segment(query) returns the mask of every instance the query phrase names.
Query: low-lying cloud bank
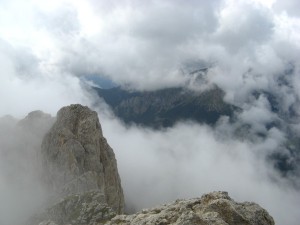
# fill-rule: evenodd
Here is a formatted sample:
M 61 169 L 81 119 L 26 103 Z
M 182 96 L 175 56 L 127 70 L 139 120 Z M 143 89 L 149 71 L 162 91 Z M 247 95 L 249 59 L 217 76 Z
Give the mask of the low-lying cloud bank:
M 270 150 L 280 142 L 270 135 L 267 139 L 257 144 L 244 141 L 240 141 L 233 137 L 224 139 L 219 133 L 221 128 L 213 129 L 204 125 L 195 124 L 191 122 L 181 123 L 172 128 L 162 131 L 157 131 L 140 127 L 125 127 L 116 119 L 107 118 L 103 115 L 101 119 L 104 134 L 115 151 L 126 199 L 129 208 L 140 209 L 181 198 L 196 197 L 214 190 L 227 190 L 237 201 L 255 201 L 268 210 L 278 224 L 295 224 L 300 219 L 297 210 L 300 206 L 299 190 L 294 189 L 288 179 L 282 178 L 266 160 L 266 149 Z

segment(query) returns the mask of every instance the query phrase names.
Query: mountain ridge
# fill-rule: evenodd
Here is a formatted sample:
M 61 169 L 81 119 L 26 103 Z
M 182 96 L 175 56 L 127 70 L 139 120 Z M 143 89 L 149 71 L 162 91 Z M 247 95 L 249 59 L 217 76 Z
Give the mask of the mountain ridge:
M 99 96 L 103 98 L 106 103 L 111 107 L 115 115 L 128 124 L 135 123 L 156 128 L 165 127 L 170 127 L 181 120 L 193 120 L 200 123 L 204 123 L 212 125 L 216 123 L 221 116 L 234 117 L 234 112 L 239 108 L 223 101 L 224 93 L 221 89 L 215 86 L 214 88 L 201 92 L 197 92 L 184 88 L 170 88 L 154 91 L 129 91 L 118 87 L 107 89 L 94 88 Z

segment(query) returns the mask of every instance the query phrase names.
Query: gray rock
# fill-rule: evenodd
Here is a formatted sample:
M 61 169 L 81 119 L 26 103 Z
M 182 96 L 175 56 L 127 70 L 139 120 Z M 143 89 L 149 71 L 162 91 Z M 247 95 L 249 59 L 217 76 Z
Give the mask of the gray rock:
M 43 139 L 42 148 L 42 154 L 44 169 L 44 178 L 50 189 L 52 191 L 62 198 L 70 195 L 79 194 L 84 194 L 85 192 L 96 191 L 103 194 L 103 204 L 107 204 L 110 207 L 117 213 L 122 213 L 124 208 L 124 198 L 114 153 L 103 136 L 97 113 L 84 106 L 78 105 L 70 105 L 59 110 L 56 121 L 50 130 Z
M 65 198 L 56 204 L 47 209 L 43 216 L 45 220 L 38 225 L 45 225 L 51 222 L 58 225 L 69 224 L 83 225 L 92 224 L 98 223 L 103 224 L 108 221 L 116 215 L 115 211 L 105 203 L 105 197 L 102 192 L 96 191 L 91 191 L 83 194 L 75 195 L 71 195 Z
M 49 220 L 45 221 L 47 220 L 43 221 L 37 225 L 58 225 L 52 221 Z
M 268 212 L 256 204 L 247 202 L 243 203 L 238 203 L 234 201 L 229 197 L 227 192 L 213 192 L 199 198 L 187 200 L 178 200 L 170 204 L 163 205 L 155 208 L 144 210 L 132 215 L 118 215 L 106 224 L 109 225 L 164 225 L 168 224 L 179 225 L 216 225 L 214 224 L 223 225 L 275 225 L 273 218 L 268 213 Z

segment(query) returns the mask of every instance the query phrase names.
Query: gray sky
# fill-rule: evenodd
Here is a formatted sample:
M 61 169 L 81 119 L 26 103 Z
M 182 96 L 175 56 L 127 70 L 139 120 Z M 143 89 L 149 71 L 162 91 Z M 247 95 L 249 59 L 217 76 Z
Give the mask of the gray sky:
M 196 1 L 148 1 L 98 1 L 88 0 L 40 1 L 32 0 L 24 2 L 19 0 L 5 1 L 0 2 L 1 21 L 0 30 L 1 63 L 5 64 L 5 75 L 1 79 L 13 77 L 26 86 L 36 78 L 45 83 L 53 83 L 63 86 L 62 82 L 77 82 L 71 75 L 80 76 L 95 74 L 106 76 L 118 84 L 138 89 L 154 89 L 187 84 L 192 77 L 182 73 L 182 69 L 191 63 L 205 65 L 213 65 L 209 72 L 208 80 L 216 83 L 227 92 L 226 100 L 235 104 L 245 101 L 244 97 L 255 88 L 266 90 L 272 89 L 279 75 L 283 73 L 291 63 L 296 67 L 290 81 L 294 85 L 298 84 L 299 56 L 300 31 L 299 19 L 293 9 L 299 4 L 296 0 L 283 1 L 267 0 L 246 0 L 234 1 L 230 0 Z M 299 98 L 299 89 L 294 88 L 292 96 L 288 92 L 284 104 L 291 104 L 292 98 Z M 3 96 L 12 89 L 8 87 Z M 3 80 L 1 84 L 7 86 Z
M 228 190 L 232 196 L 242 201 L 253 200 L 267 208 L 280 224 L 292 225 L 300 220 L 299 215 L 293 209 L 299 209 L 299 192 L 290 187 L 285 179 L 281 179 L 265 160 L 266 155 L 278 147 L 286 138 L 284 131 L 274 128 L 267 131 L 265 124 L 281 118 L 271 110 L 271 106 L 266 96 L 262 95 L 258 98 L 249 97 L 253 90 L 272 93 L 280 102 L 280 113 L 287 116 L 291 110 L 297 112 L 293 126 L 298 133 L 300 129 L 298 118 L 300 91 L 300 60 L 300 16 L 297 10 L 300 6 L 298 0 L 202 0 L 198 1 L 168 0 L 139 1 L 135 0 L 114 1 L 94 0 L 27 0 L 0 0 L 0 65 L 1 69 L 0 84 L 0 116 L 10 114 L 20 118 L 33 110 L 40 109 L 54 115 L 60 107 L 73 103 L 92 105 L 94 98 L 83 87 L 79 78 L 86 75 L 102 75 L 121 85 L 140 90 L 153 90 L 166 87 L 190 85 L 193 89 L 204 88 L 192 82 L 196 78 L 185 73 L 192 64 L 193 68 L 208 66 L 207 85 L 216 84 L 226 92 L 225 101 L 245 109 L 238 117 L 238 123 L 251 123 L 253 132 L 262 132 L 267 136 L 264 141 L 253 143 L 236 140 L 231 133 L 236 127 L 228 123 L 227 118 L 223 118 L 215 129 L 189 123 L 182 123 L 169 130 L 155 132 L 146 128 L 136 127 L 126 128 L 105 109 L 99 109 L 104 131 L 117 155 L 124 188 L 130 202 L 139 208 L 180 197 L 190 197 L 214 190 Z M 134 194 L 138 193 L 142 196 L 154 189 L 150 198 L 134 199 Z M 169 192 L 170 185 L 177 186 L 173 192 Z M 2 181 L 6 175 L 2 173 L 0 177 Z M 143 191 L 141 184 L 149 188 Z M 134 165 L 142 168 L 137 170 Z M 246 188 L 251 186 L 251 192 Z M 227 139 L 223 138 L 228 132 Z M 145 180 L 145 173 L 149 179 Z

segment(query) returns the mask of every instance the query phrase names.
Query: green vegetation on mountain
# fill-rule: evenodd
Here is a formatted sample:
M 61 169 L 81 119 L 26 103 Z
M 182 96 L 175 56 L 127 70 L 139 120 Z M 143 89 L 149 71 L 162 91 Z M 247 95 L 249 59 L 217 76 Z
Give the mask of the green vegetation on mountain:
M 103 98 L 105 101 L 112 109 L 115 114 L 126 123 L 134 123 L 158 128 L 159 127 L 168 127 L 173 126 L 176 122 L 184 120 L 191 120 L 212 125 L 216 123 L 221 116 L 227 116 L 232 117 L 237 108 L 223 101 L 224 93 L 222 90 L 217 87 L 200 93 L 181 88 L 169 88 L 156 91 L 146 91 L 142 92 L 138 91 L 129 91 L 116 87 L 117 88 L 105 89 L 95 88 L 99 96 Z

